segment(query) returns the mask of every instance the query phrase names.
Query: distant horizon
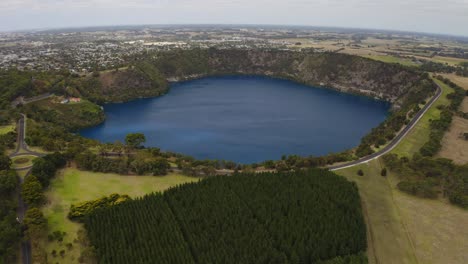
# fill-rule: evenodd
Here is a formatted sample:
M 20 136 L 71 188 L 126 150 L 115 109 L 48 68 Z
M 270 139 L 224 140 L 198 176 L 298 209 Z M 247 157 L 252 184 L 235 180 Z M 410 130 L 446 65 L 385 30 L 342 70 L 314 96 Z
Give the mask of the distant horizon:
M 363 0 L 317 0 L 313 1 L 297 0 L 202 0 L 195 1 L 185 0 L 43 0 L 0 0 L 0 31 L 14 32 L 34 29 L 53 28 L 78 28 L 96 26 L 129 25 L 149 25 L 180 24 L 184 25 L 197 24 L 221 24 L 234 25 L 238 24 L 259 25 L 302 25 L 306 26 L 325 25 L 329 27 L 363 28 L 372 28 L 384 30 L 427 33 L 468 37 L 468 0 L 447 0 L 442 2 L 437 0 L 381 0 L 377 1 Z
M 210 26 L 217 27 L 215 26 L 250 27 L 285 27 L 300 28 L 331 29 L 340 30 L 338 29 L 357 31 L 371 31 L 374 33 L 400 33 L 417 34 L 429 36 L 436 36 L 455 37 L 468 38 L 468 35 L 422 31 L 417 31 L 394 29 L 385 28 L 357 27 L 338 26 L 294 24 L 251 24 L 241 23 L 237 24 L 229 23 L 195 23 L 191 24 L 183 23 L 170 23 L 166 24 L 106 24 L 84 25 L 81 26 L 77 25 L 58 27 L 47 27 L 27 28 L 11 30 L 0 30 L 0 33 L 31 33 L 47 31 L 63 31 L 81 29 L 96 29 L 100 28 L 139 27 L 143 28 L 146 27 L 197 27 Z

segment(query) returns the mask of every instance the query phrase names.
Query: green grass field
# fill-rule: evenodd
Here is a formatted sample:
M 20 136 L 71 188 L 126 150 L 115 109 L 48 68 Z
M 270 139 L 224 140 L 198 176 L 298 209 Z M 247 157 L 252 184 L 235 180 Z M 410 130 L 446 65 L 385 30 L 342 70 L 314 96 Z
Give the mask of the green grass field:
M 0 135 L 7 134 L 7 133 L 15 130 L 15 125 L 11 124 L 11 125 L 4 126 L 0 126 Z
M 430 132 L 429 128 L 431 119 L 438 119 L 440 116 L 440 111 L 437 107 L 441 105 L 450 105 L 450 100 L 446 98 L 449 93 L 453 92 L 453 89 L 449 87 L 440 81 L 439 80 L 435 80 L 442 88 L 442 94 L 440 97 L 431 107 L 419 121 L 416 125 L 408 134 L 391 152 L 397 154 L 400 156 L 404 156 L 408 157 L 417 152 L 429 139 Z
M 387 55 L 365 55 L 364 57 L 376 60 L 381 61 L 388 63 L 398 63 L 405 66 L 418 66 L 418 64 L 414 62 L 410 59 L 405 58 L 401 58 L 393 56 Z
M 358 184 L 368 229 L 368 253 L 369 263 L 402 263 L 432 264 L 453 263 L 468 263 L 468 254 L 466 250 L 468 246 L 468 229 L 464 228 L 468 223 L 468 211 L 450 204 L 444 200 L 434 200 L 420 198 L 403 193 L 396 186 L 400 178 L 389 170 L 387 178 L 380 175 L 383 165 L 382 160 L 378 159 L 362 165 L 337 171 L 335 172 Z M 358 169 L 363 169 L 364 176 L 357 176 Z
M 415 255 L 400 216 L 398 210 L 393 201 L 392 190 L 385 177 L 380 176 L 381 167 L 380 160 L 374 160 L 366 164 L 340 170 L 335 173 L 345 177 L 358 185 L 363 205 L 364 214 L 366 219 L 368 238 L 368 252 L 369 263 L 398 263 L 391 260 L 396 260 L 401 264 L 410 263 L 417 263 Z M 364 176 L 358 176 L 356 172 L 360 169 L 364 170 Z
M 433 61 L 445 64 L 448 64 L 454 66 L 458 66 L 463 62 L 468 62 L 468 60 L 459 58 L 447 57 L 440 56 L 436 56 L 430 59 L 433 60 Z
M 48 202 L 43 211 L 48 221 L 48 232 L 60 231 L 67 233 L 63 242 L 45 242 L 45 247 L 51 261 L 51 263 L 78 263 L 78 257 L 81 251 L 79 245 L 74 243 L 71 250 L 66 249 L 66 244 L 73 242 L 79 229 L 82 228 L 80 224 L 72 222 L 66 218 L 71 204 L 95 199 L 115 193 L 123 194 L 127 194 L 133 197 L 142 196 L 149 193 L 163 191 L 173 186 L 188 182 L 196 181 L 199 179 L 176 174 L 171 174 L 163 177 L 147 176 L 122 176 L 114 174 L 94 173 L 70 168 L 61 171 L 51 183 L 50 187 L 46 194 Z M 54 249 L 58 252 L 64 249 L 66 253 L 64 258 L 60 257 L 53 258 L 50 254 Z

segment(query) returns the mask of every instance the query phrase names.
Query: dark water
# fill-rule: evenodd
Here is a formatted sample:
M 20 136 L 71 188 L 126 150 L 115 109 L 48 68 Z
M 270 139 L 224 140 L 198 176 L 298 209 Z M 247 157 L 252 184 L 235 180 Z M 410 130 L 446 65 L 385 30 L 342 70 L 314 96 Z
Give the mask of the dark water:
M 166 150 L 187 154 L 199 159 L 224 159 L 244 163 L 258 162 L 270 159 L 278 159 L 284 154 L 312 155 L 316 156 L 344 150 L 357 146 L 361 138 L 386 118 L 390 104 L 364 97 L 346 94 L 330 90 L 310 87 L 288 81 L 263 77 L 244 76 L 207 77 L 199 80 L 173 84 L 169 93 L 159 98 L 143 99 L 125 103 L 109 104 L 104 107 L 107 117 L 106 122 L 98 126 L 81 131 L 81 135 L 106 142 L 123 141 L 126 134 L 136 132 L 144 133 L 147 138 L 146 146 L 154 146 Z

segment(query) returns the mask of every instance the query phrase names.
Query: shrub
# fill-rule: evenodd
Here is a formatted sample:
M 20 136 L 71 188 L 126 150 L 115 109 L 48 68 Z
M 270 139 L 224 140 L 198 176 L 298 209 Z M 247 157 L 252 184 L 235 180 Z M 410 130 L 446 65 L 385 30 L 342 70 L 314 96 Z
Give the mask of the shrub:
M 385 176 L 383 177 L 387 176 L 387 169 L 385 168 L 384 167 L 381 171 L 381 176 Z

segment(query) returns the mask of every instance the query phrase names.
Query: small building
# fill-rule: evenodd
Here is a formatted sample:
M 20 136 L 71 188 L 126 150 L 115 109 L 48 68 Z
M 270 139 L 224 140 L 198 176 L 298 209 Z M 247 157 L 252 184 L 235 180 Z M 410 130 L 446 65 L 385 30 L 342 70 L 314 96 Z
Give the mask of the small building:
M 64 99 L 59 103 L 64 104 L 68 104 L 69 103 L 69 99 Z
M 72 97 L 68 99 L 70 100 L 68 101 L 76 103 L 81 102 L 81 98 Z

